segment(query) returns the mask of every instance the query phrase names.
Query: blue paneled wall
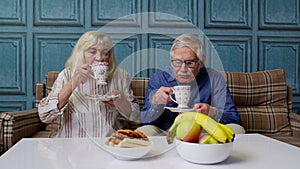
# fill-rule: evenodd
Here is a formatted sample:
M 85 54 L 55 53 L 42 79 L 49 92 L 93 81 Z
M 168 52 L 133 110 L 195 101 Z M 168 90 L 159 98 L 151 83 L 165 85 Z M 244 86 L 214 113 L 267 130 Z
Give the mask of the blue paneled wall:
M 300 114 L 300 73 L 299 69 L 300 59 L 300 0 L 167 0 L 31 0 L 0 0 L 0 7 L 0 112 L 30 109 L 34 106 L 34 86 L 36 82 L 45 82 L 45 74 L 51 70 L 62 70 L 65 62 L 81 34 L 90 30 L 101 30 L 110 34 L 115 44 L 115 53 L 120 66 L 125 69 L 133 76 L 149 76 L 156 70 L 169 64 L 169 50 L 174 38 L 183 33 L 191 33 L 198 34 L 205 44 L 207 56 L 206 64 L 221 70 L 230 71 L 248 72 L 281 68 L 286 71 L 287 83 L 293 87 L 293 110 Z

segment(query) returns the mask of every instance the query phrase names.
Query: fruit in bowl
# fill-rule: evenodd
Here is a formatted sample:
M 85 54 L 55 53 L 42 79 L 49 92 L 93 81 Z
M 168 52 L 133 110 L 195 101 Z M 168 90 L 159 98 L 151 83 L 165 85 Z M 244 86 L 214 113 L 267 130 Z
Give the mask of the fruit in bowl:
M 181 140 L 188 142 L 198 142 L 200 134 L 201 134 L 201 128 L 199 124 L 192 120 L 184 120 L 186 121 L 182 121 L 178 126 L 176 132 L 176 137 Z
M 203 134 L 199 140 L 199 144 L 218 144 L 219 142 L 212 136 L 208 134 Z
M 219 143 L 228 143 L 233 142 L 235 135 L 234 131 L 228 126 L 217 122 L 213 119 L 207 115 L 201 113 L 195 112 L 185 112 L 183 113 L 178 115 L 175 119 L 167 134 L 167 139 L 168 143 L 172 143 L 175 137 L 184 141 L 184 139 L 182 139 L 181 135 L 177 135 L 180 134 L 180 126 L 187 121 L 190 121 L 189 125 L 196 123 L 198 124 L 198 131 L 201 130 L 202 133 L 206 132 L 212 137 Z M 195 125 L 189 128 L 191 129 L 189 130 L 185 130 L 190 137 L 193 137 L 189 134 L 192 133 L 196 133 L 194 137 L 198 136 L 198 132 L 193 132 L 196 130 L 197 131 L 194 127 Z M 185 129 L 187 128 L 186 126 Z
M 186 112 L 181 114 L 176 117 L 173 124 L 168 132 L 167 139 L 168 142 L 171 143 L 175 140 L 176 144 L 176 149 L 178 153 L 182 158 L 186 160 L 194 163 L 207 164 L 217 163 L 222 161 L 226 159 L 230 155 L 232 148 L 235 135 L 234 131 L 228 126 L 217 122 L 210 117 L 204 114 L 196 112 Z M 194 139 L 188 139 L 182 135 L 189 137 Z M 182 134 L 183 129 L 187 134 Z

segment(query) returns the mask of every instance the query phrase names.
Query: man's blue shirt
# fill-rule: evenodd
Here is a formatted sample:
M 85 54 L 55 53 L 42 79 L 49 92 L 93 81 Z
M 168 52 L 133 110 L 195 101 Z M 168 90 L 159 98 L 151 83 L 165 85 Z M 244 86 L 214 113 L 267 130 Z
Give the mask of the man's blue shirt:
M 191 87 L 191 94 L 189 104 L 188 103 L 189 108 L 193 108 L 194 104 L 199 103 L 206 103 L 218 109 L 218 114 L 213 118 L 223 124 L 234 123 L 240 124 L 240 116 L 233 102 L 226 82 L 222 75 L 218 72 L 210 68 L 203 67 L 198 74 L 194 82 L 190 83 Z M 171 87 L 175 86 L 180 85 L 176 80 L 171 66 L 169 66 L 165 69 L 157 72 L 151 76 L 149 82 L 145 98 L 144 106 L 141 111 L 141 124 L 151 124 L 156 126 L 164 130 L 168 130 L 171 125 L 178 114 L 169 110 L 164 108 L 165 106 L 170 107 L 177 107 L 177 104 L 173 102 L 163 105 L 155 106 L 151 104 L 151 98 L 160 87 Z

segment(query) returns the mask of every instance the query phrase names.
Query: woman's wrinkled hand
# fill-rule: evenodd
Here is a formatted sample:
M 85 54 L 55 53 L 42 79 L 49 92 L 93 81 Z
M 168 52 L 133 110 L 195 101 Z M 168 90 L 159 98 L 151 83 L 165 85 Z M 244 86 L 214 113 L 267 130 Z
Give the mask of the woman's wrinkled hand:
M 73 82 L 73 85 L 78 86 L 80 84 L 82 84 L 86 82 L 90 77 L 93 73 L 91 66 L 88 64 L 84 64 L 80 66 L 81 67 L 76 68 L 75 72 L 72 78 Z

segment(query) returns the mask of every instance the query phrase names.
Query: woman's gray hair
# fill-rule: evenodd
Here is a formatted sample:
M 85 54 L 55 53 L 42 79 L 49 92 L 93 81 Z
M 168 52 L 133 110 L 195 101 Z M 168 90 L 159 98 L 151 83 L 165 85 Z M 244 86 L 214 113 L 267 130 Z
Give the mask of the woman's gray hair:
M 69 69 L 74 73 L 77 67 L 78 67 L 86 63 L 85 61 L 84 52 L 90 48 L 96 46 L 97 46 L 97 49 L 108 49 L 110 53 L 109 62 L 109 72 L 108 77 L 109 81 L 112 78 L 113 74 L 118 66 L 118 65 L 114 56 L 114 46 L 112 42 L 112 41 L 108 35 L 102 32 L 98 31 L 91 31 L 84 33 L 79 39 L 74 48 L 71 55 L 68 59 L 65 65 L 65 67 Z
M 202 43 L 197 36 L 196 36 L 192 34 L 183 34 L 181 35 L 175 39 L 171 48 L 170 51 L 171 59 L 174 55 L 174 49 L 185 47 L 189 47 L 190 49 L 194 51 L 200 61 L 204 64 L 206 59 L 205 51 L 204 47 Z

